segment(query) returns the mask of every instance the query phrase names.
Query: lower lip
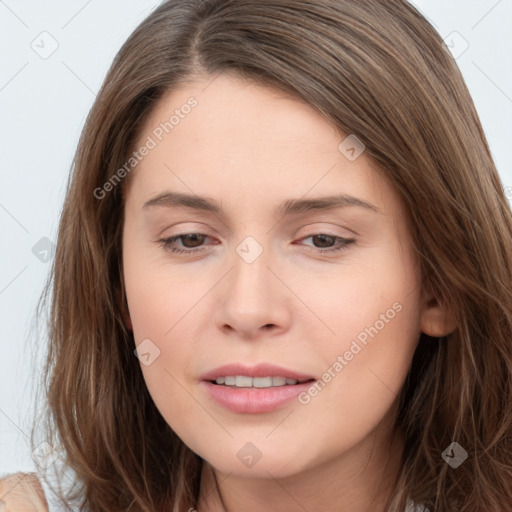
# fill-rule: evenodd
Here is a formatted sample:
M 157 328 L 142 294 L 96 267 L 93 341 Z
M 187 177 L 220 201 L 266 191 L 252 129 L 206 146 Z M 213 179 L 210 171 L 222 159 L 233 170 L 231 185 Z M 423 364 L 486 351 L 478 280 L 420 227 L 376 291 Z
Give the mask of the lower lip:
M 292 400 L 303 391 L 307 391 L 315 381 L 309 381 L 301 384 L 280 386 L 268 388 L 237 388 L 214 384 L 208 381 L 202 381 L 202 384 L 213 399 L 221 405 L 234 412 L 243 413 L 261 413 L 270 412 L 284 405 Z

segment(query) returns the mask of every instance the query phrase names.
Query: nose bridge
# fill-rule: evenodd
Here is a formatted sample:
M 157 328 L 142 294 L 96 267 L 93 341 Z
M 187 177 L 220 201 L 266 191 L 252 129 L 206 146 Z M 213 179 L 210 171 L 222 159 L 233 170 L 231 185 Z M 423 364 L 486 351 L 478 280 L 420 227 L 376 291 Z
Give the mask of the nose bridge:
M 280 294 L 278 281 L 268 267 L 272 267 L 273 253 L 253 237 L 246 237 L 235 249 L 232 259 L 232 269 L 226 277 L 226 281 L 222 290 L 223 297 L 219 302 L 217 318 L 222 327 L 228 325 L 237 331 L 254 334 L 262 327 L 273 324 L 278 326 L 286 320 L 282 316 L 283 306 L 280 302 L 283 298 Z
M 268 290 L 271 273 L 267 267 L 270 263 L 271 254 L 267 247 L 263 248 L 263 243 L 258 242 L 253 236 L 247 236 L 238 245 L 235 250 L 235 254 L 233 259 L 234 267 L 231 278 L 232 280 L 232 292 L 235 296 L 238 295 L 243 302 L 249 302 L 261 300 Z

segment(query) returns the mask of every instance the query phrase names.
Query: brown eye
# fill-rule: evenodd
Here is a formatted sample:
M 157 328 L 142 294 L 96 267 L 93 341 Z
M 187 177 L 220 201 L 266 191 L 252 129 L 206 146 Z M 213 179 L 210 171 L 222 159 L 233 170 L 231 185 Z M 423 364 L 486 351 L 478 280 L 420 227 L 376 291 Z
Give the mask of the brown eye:
M 188 248 L 194 248 L 199 246 L 206 236 L 198 233 L 190 233 L 192 234 L 181 235 L 176 238 L 180 238 L 184 242 L 184 246 Z
M 300 240 L 305 240 L 309 238 L 313 239 L 313 248 L 309 244 L 305 244 L 309 247 L 308 250 L 312 250 L 318 253 L 327 253 L 339 251 L 346 249 L 349 245 L 355 242 L 355 239 L 349 239 L 338 236 L 321 233 L 311 235 Z M 336 245 L 336 241 L 338 241 L 338 245 Z
M 188 253 L 199 252 L 203 250 L 202 243 L 208 238 L 208 235 L 201 233 L 186 233 L 159 240 L 157 241 L 161 244 L 165 250 L 176 253 Z M 175 245 L 178 240 L 181 240 L 183 248 L 177 247 Z
M 318 234 L 320 235 L 315 235 L 311 236 L 312 240 L 320 243 L 320 245 L 315 244 L 315 246 L 322 248 L 330 248 L 335 241 L 336 241 L 336 237 L 330 235 Z

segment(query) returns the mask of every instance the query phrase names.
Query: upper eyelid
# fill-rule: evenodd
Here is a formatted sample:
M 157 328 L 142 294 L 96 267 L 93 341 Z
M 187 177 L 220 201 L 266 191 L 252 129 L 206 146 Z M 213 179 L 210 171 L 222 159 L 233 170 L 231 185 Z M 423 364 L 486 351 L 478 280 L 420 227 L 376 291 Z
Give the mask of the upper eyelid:
M 332 221 L 318 221 L 309 223 L 293 231 L 297 232 L 302 229 L 306 230 L 310 233 L 315 234 L 328 234 L 332 236 L 338 236 L 342 238 L 349 238 L 353 236 L 361 236 L 354 229 L 350 229 L 347 227 L 337 226 L 338 229 L 342 229 L 348 233 L 342 234 L 333 233 L 334 228 L 311 227 L 314 225 L 319 224 L 332 224 Z M 200 227 L 196 228 L 192 227 L 181 228 L 181 229 L 178 233 L 171 235 L 165 236 L 165 238 L 171 238 L 177 236 L 191 234 L 198 234 L 210 236 L 215 238 L 215 235 L 210 234 L 211 231 L 207 228 Z M 176 223 L 176 224 L 169 226 L 162 231 L 162 233 L 173 227 L 183 223 Z M 200 226 L 205 224 L 198 222 Z M 310 236 L 309 233 L 303 236 Z M 190 222 L 191 224 L 195 224 L 194 222 Z M 229 233 L 232 233 L 231 229 Z M 164 238 L 164 235 L 160 236 Z
M 314 231 L 299 237 L 295 241 L 302 241 L 306 239 L 311 238 L 318 235 L 325 235 L 330 236 L 337 239 L 345 241 L 356 241 L 356 238 L 352 236 L 347 236 L 336 234 L 331 233 L 327 231 Z M 159 241 L 167 241 L 171 240 L 174 242 L 179 241 L 182 237 L 186 237 L 188 235 L 197 235 L 216 240 L 216 237 L 203 232 L 197 231 L 189 231 L 187 232 L 183 232 L 168 236 L 161 237 Z M 203 245 L 199 247 L 204 247 Z

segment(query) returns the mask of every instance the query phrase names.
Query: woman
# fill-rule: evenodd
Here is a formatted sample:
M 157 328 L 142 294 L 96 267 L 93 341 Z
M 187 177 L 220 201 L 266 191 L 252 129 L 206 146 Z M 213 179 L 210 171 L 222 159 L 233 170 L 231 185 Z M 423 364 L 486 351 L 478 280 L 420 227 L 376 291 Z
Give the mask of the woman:
M 89 116 L 78 147 L 61 221 L 51 290 L 50 345 L 47 364 L 48 442 L 62 449 L 64 464 L 75 472 L 81 491 L 64 497 L 94 511 L 162 510 L 211 512 L 241 510 L 504 511 L 512 509 L 510 437 L 512 432 L 512 216 L 474 106 L 455 62 L 427 21 L 406 1 L 184 0 L 165 2 L 138 27 L 117 55 Z

